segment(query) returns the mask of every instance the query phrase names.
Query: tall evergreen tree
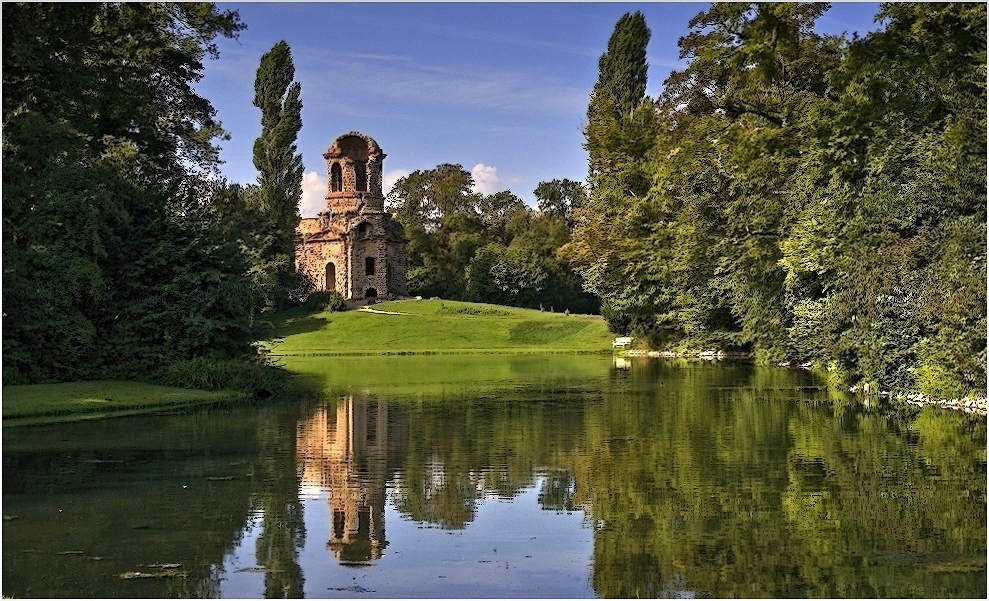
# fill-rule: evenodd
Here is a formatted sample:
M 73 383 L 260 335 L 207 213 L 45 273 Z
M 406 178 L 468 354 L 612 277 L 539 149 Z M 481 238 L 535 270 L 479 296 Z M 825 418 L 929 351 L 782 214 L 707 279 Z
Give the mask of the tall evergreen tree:
M 648 189 L 648 181 L 639 167 L 654 139 L 655 112 L 651 103 L 645 96 L 648 66 L 646 59 L 646 49 L 651 35 L 641 12 L 623 14 L 616 25 L 608 44 L 608 50 L 599 58 L 599 78 L 592 91 L 588 109 L 588 121 L 585 131 L 585 148 L 589 154 L 589 181 L 593 196 L 610 197 L 610 204 L 620 206 L 622 197 L 643 195 Z
M 294 282 L 294 234 L 299 221 L 299 204 L 301 200 L 303 171 L 302 156 L 297 152 L 296 139 L 301 126 L 301 84 L 293 81 L 295 73 L 291 51 L 286 41 L 279 41 L 262 57 L 256 76 L 254 105 L 262 110 L 262 132 L 253 147 L 253 162 L 259 172 L 257 189 L 254 196 L 255 204 L 265 218 L 268 235 L 264 246 L 257 250 L 254 278 L 268 296 L 269 307 L 282 307 Z
M 657 139 L 659 122 L 655 103 L 645 95 L 648 69 L 645 51 L 651 35 L 642 13 L 626 13 L 617 23 L 606 50 L 599 61 L 599 77 L 590 96 L 584 146 L 589 155 L 588 196 L 585 206 L 574 211 L 571 220 L 575 225 L 574 234 L 564 251 L 580 271 L 585 289 L 603 299 L 617 299 L 613 294 L 628 278 L 621 267 L 628 264 L 625 240 L 610 234 L 632 205 L 650 190 L 650 177 L 645 169 L 646 159 Z M 639 302 L 626 299 L 622 304 L 626 306 Z M 607 301 L 602 310 L 609 309 Z
M 646 58 L 646 50 L 651 34 L 640 11 L 633 13 L 626 13 L 619 19 L 609 40 L 607 50 L 599 59 L 599 77 L 594 89 L 594 97 L 606 96 L 613 101 L 613 105 L 609 106 L 619 120 L 626 121 L 645 96 L 647 81 L 648 64 Z M 595 111 L 602 106 L 591 103 L 588 114 L 589 120 L 593 119 Z

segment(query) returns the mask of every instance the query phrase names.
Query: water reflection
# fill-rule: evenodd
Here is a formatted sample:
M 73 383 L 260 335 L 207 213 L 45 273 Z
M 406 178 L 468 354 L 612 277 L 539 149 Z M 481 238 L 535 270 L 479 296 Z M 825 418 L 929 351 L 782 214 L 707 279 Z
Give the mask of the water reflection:
M 275 409 L 232 412 L 206 410 L 187 415 L 143 416 L 43 427 L 5 428 L 3 434 L 3 595 L 17 597 L 218 597 L 224 575 L 219 568 L 225 554 L 235 548 L 250 517 L 257 509 L 255 502 L 267 477 L 260 454 L 258 426 L 264 422 L 294 422 L 294 415 Z M 121 574 L 151 574 L 148 578 L 121 578 Z M 154 566 L 179 564 L 173 571 Z
M 242 597 L 355 596 L 390 597 L 984 597 L 986 593 L 986 419 L 938 410 L 869 406 L 829 394 L 809 374 L 747 365 L 635 360 L 618 367 L 610 357 L 486 357 L 476 361 L 400 357 L 308 360 L 312 369 L 338 372 L 320 401 L 255 410 L 208 412 L 4 431 L 3 510 L 3 560 L 4 596 Z M 164 562 L 182 563 L 183 578 L 122 579 L 118 575 Z M 354 375 L 362 365 L 368 374 L 406 374 L 417 386 L 404 386 L 398 377 L 383 387 Z
M 254 468 L 255 491 L 254 506 L 261 516 L 261 531 L 255 542 L 255 555 L 257 564 L 264 568 L 264 597 L 269 598 L 301 598 L 304 590 L 304 573 L 299 561 L 299 550 L 305 541 L 306 533 L 302 504 L 299 498 L 299 479 L 296 467 L 296 441 L 293 435 L 299 414 L 297 407 L 289 407 L 281 411 L 261 411 L 258 416 L 257 429 L 259 456 Z
M 386 545 L 384 511 L 385 505 L 388 451 L 390 442 L 401 442 L 402 433 L 399 428 L 389 423 L 388 403 L 356 398 L 351 395 L 336 402 L 335 407 L 327 404 L 319 406 L 299 424 L 297 438 L 298 463 L 303 491 L 322 490 L 328 492 L 330 523 L 327 546 L 339 562 L 349 565 L 366 565 L 380 558 Z

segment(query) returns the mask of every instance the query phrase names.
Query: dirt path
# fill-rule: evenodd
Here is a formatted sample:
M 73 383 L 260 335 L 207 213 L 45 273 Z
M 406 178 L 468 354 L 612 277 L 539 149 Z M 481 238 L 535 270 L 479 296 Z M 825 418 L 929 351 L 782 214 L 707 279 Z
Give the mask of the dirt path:
M 370 308 L 365 306 L 366 307 L 361 307 L 357 310 L 359 311 L 378 314 L 391 315 L 407 315 L 405 316 L 416 315 L 411 313 L 399 312 L 383 311 Z

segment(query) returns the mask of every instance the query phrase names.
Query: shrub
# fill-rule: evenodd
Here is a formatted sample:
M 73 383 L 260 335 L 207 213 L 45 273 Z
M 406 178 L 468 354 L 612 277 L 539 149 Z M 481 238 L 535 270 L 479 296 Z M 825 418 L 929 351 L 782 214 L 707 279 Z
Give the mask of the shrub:
M 331 291 L 318 291 L 311 293 L 303 304 L 304 307 L 309 310 L 331 311 L 343 311 L 346 307 L 344 298 L 337 290 Z
M 167 366 L 158 380 L 165 385 L 206 390 L 237 390 L 255 398 L 266 398 L 285 390 L 287 384 L 288 374 L 283 370 L 263 362 L 246 359 L 219 359 L 208 357 L 199 357 L 191 359 L 174 362 Z

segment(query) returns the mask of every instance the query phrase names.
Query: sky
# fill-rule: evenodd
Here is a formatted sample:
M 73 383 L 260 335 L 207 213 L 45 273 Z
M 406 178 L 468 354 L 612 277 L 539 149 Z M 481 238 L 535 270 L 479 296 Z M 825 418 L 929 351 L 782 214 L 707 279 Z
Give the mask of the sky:
M 589 94 L 597 78 L 597 64 L 617 21 L 625 12 L 641 10 L 652 33 L 647 52 L 649 71 L 647 95 L 657 97 L 668 74 L 687 65 L 679 59 L 678 39 L 688 33 L 687 22 L 709 4 L 594 2 L 566 3 L 321 3 L 218 3 L 220 10 L 236 10 L 248 28 L 235 39 L 218 39 L 219 60 L 207 60 L 198 92 L 211 101 L 231 139 L 220 142 L 221 173 L 229 182 L 252 183 L 258 176 L 252 162 L 252 144 L 260 133 L 260 109 L 253 106 L 254 79 L 261 56 L 281 39 L 289 43 L 302 93 L 302 127 L 297 142 L 305 168 L 301 213 L 312 217 L 324 208 L 327 169 L 322 155 L 339 135 L 357 130 L 374 138 L 387 156 L 383 164 L 385 193 L 399 177 L 445 163 L 459 164 L 473 175 L 476 191 L 486 194 L 508 189 L 531 206 L 536 203 L 532 192 L 540 182 L 556 179 L 585 180 L 588 156 L 582 146 Z M 837 3 L 816 23 L 818 32 L 863 35 L 879 27 L 874 23 L 877 3 Z

